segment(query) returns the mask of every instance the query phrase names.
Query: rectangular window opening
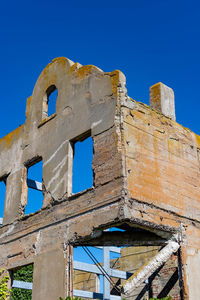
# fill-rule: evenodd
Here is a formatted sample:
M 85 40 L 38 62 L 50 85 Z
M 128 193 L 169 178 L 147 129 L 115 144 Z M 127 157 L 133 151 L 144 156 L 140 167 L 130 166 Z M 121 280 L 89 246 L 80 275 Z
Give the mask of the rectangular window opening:
M 77 193 L 92 187 L 93 185 L 93 172 L 92 168 L 93 150 L 93 140 L 91 136 L 81 140 L 79 138 L 79 140 L 72 143 L 73 145 L 74 156 L 73 158 L 72 189 L 72 193 Z
M 4 208 L 5 204 L 6 192 L 6 186 L 7 176 L 4 176 L 0 178 L 0 225 L 2 225 L 3 221 Z
M 27 299 L 28 300 L 32 299 L 32 293 L 33 273 L 34 264 L 29 264 L 12 270 L 11 273 L 11 277 L 12 281 L 11 284 L 10 299 L 15 300 Z
M 79 247 L 74 247 L 73 252 L 73 265 L 74 269 L 73 274 L 73 282 L 74 296 L 78 296 L 81 292 L 80 296 L 82 299 L 86 299 L 89 294 L 84 296 L 84 292 L 87 293 L 98 293 L 102 292 L 103 283 L 101 274 L 99 274 L 99 270 L 97 267 L 97 273 L 94 273 L 94 272 L 93 268 L 96 267 L 94 261 L 92 260 L 92 256 L 88 256 L 87 251 L 89 251 L 88 253 L 92 253 L 98 261 L 98 262 L 102 263 L 103 259 L 103 253 L 101 249 L 93 247 L 84 247 L 78 246 Z M 86 252 L 84 249 L 86 248 Z
M 28 189 L 27 200 L 27 204 L 25 208 L 25 212 L 26 216 L 28 214 L 37 212 L 38 210 L 42 208 L 43 202 L 42 184 L 42 180 L 43 164 L 41 159 L 35 162 L 29 166 L 27 168 L 27 183 Z
M 119 296 L 119 300 L 123 298 L 120 292 L 119 288 L 122 282 L 121 278 L 132 275 L 128 271 L 128 265 L 127 267 L 127 271 L 123 271 L 124 263 L 120 264 L 120 259 L 124 260 L 121 256 L 121 251 L 125 251 L 120 247 L 115 247 L 114 245 L 110 247 L 106 246 L 80 246 L 74 247 L 73 252 L 73 292 L 75 297 L 80 297 L 83 299 L 89 299 L 87 298 L 96 299 L 110 299 L 110 295 Z M 114 277 L 109 275 L 113 273 Z
M 143 268 L 146 264 L 150 262 L 161 249 L 161 245 L 152 243 L 147 246 L 141 245 L 133 246 L 131 238 L 136 233 L 140 232 L 144 234 L 144 230 L 140 228 L 131 227 L 127 224 L 122 224 L 118 226 L 101 231 L 105 238 L 96 238 L 97 246 L 91 246 L 90 242 L 86 242 L 82 245 L 74 245 L 73 250 L 73 295 L 85 299 L 111 299 L 112 296 L 117 300 L 126 299 L 127 295 L 123 293 L 122 287 L 126 284 L 128 279 L 134 274 Z M 180 288 L 178 280 L 178 253 L 174 253 L 167 261 L 152 274 L 150 273 L 143 282 L 139 283 L 138 288 L 134 290 L 130 290 L 129 299 L 143 298 L 142 299 L 169 297 L 169 295 L 175 298 L 180 298 Z M 127 244 L 127 236 L 131 236 L 130 237 Z M 118 243 L 111 243 L 115 239 Z M 91 243 L 95 245 L 95 239 Z M 121 239 L 117 239 L 118 235 Z M 108 247 L 108 241 L 110 245 Z

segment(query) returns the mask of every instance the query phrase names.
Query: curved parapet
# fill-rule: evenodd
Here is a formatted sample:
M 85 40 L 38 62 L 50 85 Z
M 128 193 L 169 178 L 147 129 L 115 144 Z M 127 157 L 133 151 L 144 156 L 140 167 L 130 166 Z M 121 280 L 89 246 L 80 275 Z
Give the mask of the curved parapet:
M 67 74 L 68 70 L 73 64 L 73 62 L 64 57 L 60 57 L 55 59 L 47 65 L 40 75 L 34 87 L 32 96 L 30 102 L 30 97 L 27 103 L 27 109 L 26 111 L 27 119 L 33 122 L 40 122 L 45 119 L 44 109 L 44 105 L 46 95 L 48 91 L 51 86 L 55 86 L 59 90 L 59 94 L 61 94 L 63 90 L 63 87 L 67 78 Z
M 60 114 L 67 115 L 73 111 L 73 117 L 75 112 L 79 110 L 83 112 L 85 110 L 90 111 L 95 120 L 92 120 L 92 116 L 87 116 L 90 121 L 90 127 L 94 126 L 94 123 L 102 123 L 103 116 L 96 121 L 97 113 L 95 106 L 98 106 L 98 110 L 101 110 L 101 115 L 106 111 L 110 114 L 106 118 L 112 122 L 114 121 L 114 115 L 110 110 L 110 106 L 116 105 L 118 96 L 118 91 L 125 87 L 125 76 L 120 71 L 116 71 L 109 73 L 105 73 L 100 69 L 92 65 L 83 66 L 78 63 L 74 63 L 70 60 L 64 57 L 60 57 L 55 59 L 49 64 L 45 68 L 40 75 L 35 85 L 32 96 L 28 98 L 26 112 L 27 120 L 26 122 L 28 127 L 33 126 L 37 127 L 45 123 L 54 116 L 48 116 L 48 100 L 51 93 L 56 89 L 58 94 L 56 104 L 55 114 Z

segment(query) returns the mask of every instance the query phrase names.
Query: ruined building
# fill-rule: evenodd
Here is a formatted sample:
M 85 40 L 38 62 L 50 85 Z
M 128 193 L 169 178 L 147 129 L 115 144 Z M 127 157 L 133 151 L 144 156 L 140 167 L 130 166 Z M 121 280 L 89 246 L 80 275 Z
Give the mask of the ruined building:
M 32 293 L 32 300 L 55 300 L 73 293 L 73 246 L 123 247 L 128 246 L 160 247 L 149 262 L 129 278 L 125 278 L 118 287 L 125 296 L 136 289 L 173 258 L 176 263 L 179 289 L 179 299 L 199 299 L 200 274 L 199 270 L 200 256 L 200 137 L 175 121 L 174 97 L 173 91 L 162 83 L 158 83 L 150 88 L 150 107 L 132 100 L 127 93 L 125 76 L 120 71 L 104 72 L 94 66 L 83 66 L 64 58 L 57 58 L 46 67 L 38 78 L 31 97 L 27 99 L 26 120 L 24 124 L 0 140 L 0 180 L 6 183 L 5 205 L 2 225 L 0 229 L 0 267 L 5 267 L 11 276 L 14 269 L 30 264 L 34 265 Z M 89 137 L 93 139 L 93 187 L 72 195 L 72 172 L 74 147 L 76 143 Z M 24 213 L 27 202 L 27 194 L 30 187 L 42 190 L 43 196 L 43 206 L 36 213 L 27 215 Z M 43 165 L 43 177 L 42 184 L 27 179 L 27 170 L 40 161 Z M 48 110 L 49 97 L 56 88 L 58 92 L 55 113 L 50 114 Z M 118 296 L 109 296 L 104 294 L 104 299 L 114 299 Z M 117 277 L 120 271 L 111 272 L 113 277 Z M 105 231 L 112 227 L 120 230 Z

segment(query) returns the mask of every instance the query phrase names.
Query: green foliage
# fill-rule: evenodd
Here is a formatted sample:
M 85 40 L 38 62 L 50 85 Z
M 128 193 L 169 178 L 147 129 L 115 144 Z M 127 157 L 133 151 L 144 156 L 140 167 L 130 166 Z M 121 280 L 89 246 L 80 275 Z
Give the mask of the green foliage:
M 172 299 L 171 296 L 167 296 L 169 297 L 157 298 L 150 298 L 150 300 L 171 300 Z
M 8 275 L 4 275 L 5 269 L 1 269 L 0 272 L 0 276 L 2 277 L 0 281 L 0 300 L 5 300 L 9 299 L 9 290 L 7 284 L 8 286 L 9 277 Z
M 60 296 L 59 300 L 83 300 L 81 298 L 77 297 L 77 296 L 72 298 L 69 296 L 64 299 L 61 297 Z
M 20 268 L 13 272 L 13 280 L 16 280 L 28 282 L 32 282 L 33 280 L 33 265 L 31 264 L 32 265 L 28 265 Z
M 59 300 L 83 300 L 80 298 L 76 297 L 72 298 L 69 296 L 64 299 L 61 297 L 60 296 Z M 150 298 L 150 300 L 171 300 L 172 299 L 171 296 L 166 297 L 157 299 L 159 298 Z M 123 298 L 123 300 L 126 300 L 126 298 Z
M 167 296 L 169 297 L 158 298 L 160 299 L 156 298 L 152 298 L 149 300 L 171 300 L 171 296 Z
M 13 272 L 13 280 L 16 280 L 28 282 L 32 282 L 33 280 L 33 265 L 27 265 Z M 32 298 L 32 291 L 18 288 L 12 288 L 11 291 L 11 295 L 10 299 L 13 300 L 31 300 Z

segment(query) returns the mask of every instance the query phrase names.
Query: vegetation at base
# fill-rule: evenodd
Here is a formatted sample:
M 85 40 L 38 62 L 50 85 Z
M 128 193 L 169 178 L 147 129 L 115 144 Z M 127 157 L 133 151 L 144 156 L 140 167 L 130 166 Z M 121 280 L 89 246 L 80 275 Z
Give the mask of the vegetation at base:
M 59 300 L 83 300 L 81 298 L 77 297 L 77 296 L 72 298 L 69 296 L 64 299 L 61 297 L 60 296 Z
M 81 298 L 77 297 L 72 298 L 69 296 L 64 299 L 61 297 L 60 296 L 59 300 L 83 300 Z M 157 298 L 151 298 L 148 300 L 171 300 L 172 299 L 171 296 L 167 296 L 169 297 Z M 126 300 L 126 298 L 123 298 L 123 300 Z M 145 297 L 144 300 L 146 300 Z
M 4 275 L 5 269 L 1 269 L 0 272 L 0 278 L 1 276 L 0 285 L 0 300 L 5 300 L 9 299 L 9 292 L 8 285 L 9 277 L 8 275 Z
M 33 266 L 32 264 L 20 268 L 13 272 L 13 280 L 23 281 L 28 282 L 32 282 L 33 280 Z M 33 291 L 19 288 L 12 288 L 10 294 L 10 299 L 13 300 L 31 300 L 32 298 L 32 292 Z
M 171 300 L 172 299 L 171 296 L 167 296 L 169 297 L 157 298 L 151 298 L 148 300 Z

